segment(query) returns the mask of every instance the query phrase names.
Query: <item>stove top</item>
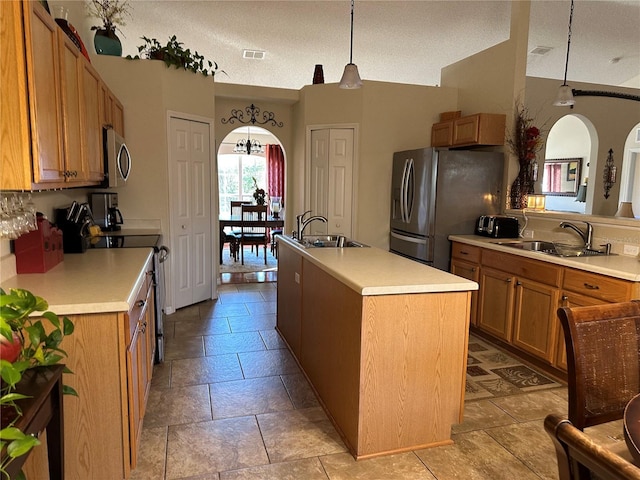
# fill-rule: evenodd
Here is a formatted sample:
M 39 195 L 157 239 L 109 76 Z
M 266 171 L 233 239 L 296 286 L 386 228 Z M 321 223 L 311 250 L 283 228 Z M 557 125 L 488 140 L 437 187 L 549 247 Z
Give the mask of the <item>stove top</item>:
M 155 247 L 159 246 L 160 235 L 104 235 L 106 236 L 101 236 L 97 242 L 91 244 L 91 248 L 134 248 Z

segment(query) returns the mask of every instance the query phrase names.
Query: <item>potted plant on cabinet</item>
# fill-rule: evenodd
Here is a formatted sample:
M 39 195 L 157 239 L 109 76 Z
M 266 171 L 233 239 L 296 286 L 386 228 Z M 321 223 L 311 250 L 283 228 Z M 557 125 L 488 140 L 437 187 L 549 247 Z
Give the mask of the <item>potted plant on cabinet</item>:
M 40 444 L 38 439 L 21 431 L 14 424 L 22 414 L 19 401 L 29 397 L 18 392 L 20 381 L 27 370 L 46 367 L 58 364 L 68 354 L 59 347 L 64 337 L 73 333 L 74 325 L 67 317 L 60 319 L 55 313 L 48 311 L 48 302 L 24 289 L 12 289 L 8 295 L 0 287 L 0 375 L 2 382 L 0 389 L 0 409 L 2 409 L 2 418 L 13 418 L 7 426 L 3 424 L 0 433 L 0 472 L 2 480 L 8 479 L 7 466 L 17 458 L 28 453 L 34 447 Z M 77 396 L 77 392 L 69 386 L 63 386 L 63 393 Z M 38 316 L 30 317 L 33 312 L 45 312 Z M 24 475 L 21 471 L 17 479 L 25 479 Z M 64 373 L 72 373 L 65 366 Z
M 90 0 L 87 6 L 89 15 L 98 18 L 102 21 L 102 25 L 92 26 L 90 30 L 95 30 L 94 43 L 95 49 L 97 54 L 120 56 L 122 55 L 122 46 L 120 41 L 115 32 L 121 26 L 126 26 L 125 18 L 131 15 L 128 0 Z
M 205 57 L 194 50 L 193 52 L 188 48 L 184 48 L 184 44 L 178 41 L 176 35 L 172 35 L 164 46 L 155 38 L 141 37 L 145 44 L 138 46 L 138 55 L 133 57 L 128 54 L 127 59 L 138 59 L 142 58 L 151 59 L 162 60 L 167 67 L 183 68 L 194 73 L 200 73 L 205 76 L 214 76 L 218 69 L 217 63 L 206 59 Z

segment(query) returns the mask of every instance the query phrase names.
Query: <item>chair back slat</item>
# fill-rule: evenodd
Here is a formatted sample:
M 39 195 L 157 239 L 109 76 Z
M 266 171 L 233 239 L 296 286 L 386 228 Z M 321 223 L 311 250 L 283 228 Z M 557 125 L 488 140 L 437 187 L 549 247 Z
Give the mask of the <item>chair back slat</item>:
M 563 307 L 558 310 L 558 315 L 563 328 L 567 352 L 569 407 L 569 421 L 579 429 L 622 418 L 625 406 L 631 398 L 640 392 L 640 301 L 580 307 Z

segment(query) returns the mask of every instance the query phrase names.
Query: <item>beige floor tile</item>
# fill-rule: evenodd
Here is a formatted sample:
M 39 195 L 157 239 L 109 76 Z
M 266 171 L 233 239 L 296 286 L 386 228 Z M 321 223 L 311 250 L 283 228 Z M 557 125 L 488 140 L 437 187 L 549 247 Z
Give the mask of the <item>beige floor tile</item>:
M 557 462 L 555 460 L 555 449 L 551 439 L 544 429 L 542 420 L 535 420 L 530 422 L 516 424 L 489 429 L 485 431 L 501 445 L 524 463 L 529 468 L 539 475 L 543 480 L 558 480 Z
M 477 400 L 479 401 L 465 402 L 464 407 L 464 412 L 463 423 L 452 425 L 452 434 L 467 432 L 504 425 L 515 423 L 514 419 L 495 405 L 489 400 Z
M 180 479 L 191 476 L 211 474 L 221 471 L 231 470 L 267 464 L 269 462 L 255 417 L 250 416 L 237 418 L 217 420 L 186 425 L 173 426 L 169 428 L 167 447 L 167 463 L 166 476 L 167 480 Z
M 230 333 L 230 328 L 226 317 L 222 317 L 218 318 L 210 318 L 198 319 L 187 321 L 176 322 L 174 335 L 176 339 L 186 337 L 220 334 Z
M 236 316 L 244 316 L 248 315 L 249 311 L 243 303 L 222 304 L 218 302 L 211 302 L 200 307 L 200 318 L 216 318 Z
M 213 418 L 225 418 L 282 411 L 294 409 L 285 388 L 279 376 L 268 377 L 210 384 L 211 401 Z
M 174 338 L 175 333 L 175 325 L 176 321 L 171 320 L 170 321 L 166 315 L 163 320 L 163 335 L 165 340 L 171 339 Z
M 260 302 L 264 302 L 264 299 L 259 291 L 240 291 L 236 293 L 232 292 L 221 292 L 219 295 L 219 300 L 221 304 L 225 305 L 241 303 L 246 304 Z
M 258 315 L 242 317 L 228 317 L 228 321 L 232 332 L 237 333 L 237 332 L 254 331 L 265 331 L 274 329 L 276 325 L 276 314 L 267 314 L 265 315 Z
M 512 455 L 485 432 L 481 431 L 476 431 L 453 436 L 454 444 L 415 451 L 438 480 L 451 480 L 455 479 L 474 480 L 539 480 L 538 476 L 526 467 L 522 462 Z
M 280 336 L 277 330 L 272 329 L 270 330 L 264 330 L 259 332 L 267 348 L 271 350 L 278 349 L 286 349 L 286 345 L 284 341 Z
M 326 471 L 330 480 L 435 480 L 435 478 L 428 470 L 419 458 L 412 452 L 356 461 L 350 453 L 342 453 L 320 457 L 320 460 Z
M 543 420 L 549 413 L 558 413 L 566 416 L 568 407 L 566 402 L 561 398 L 550 391 L 543 391 L 541 392 L 534 392 L 506 397 L 491 399 L 492 402 L 520 422 L 524 422 L 537 419 Z
M 205 421 L 212 419 L 208 384 L 166 389 L 151 389 L 144 418 L 144 427 L 155 427 Z
M 311 408 L 259 415 L 257 417 L 270 461 L 274 463 L 335 453 L 345 452 L 346 448 L 333 426 L 321 408 Z
M 261 296 L 265 297 L 265 301 L 258 303 L 248 303 L 247 308 L 251 315 L 257 315 L 276 314 L 277 310 L 276 302 L 275 298 L 275 294 L 271 294 L 266 292 L 261 292 Z M 272 300 L 268 300 L 271 296 Z
M 243 373 L 245 378 L 249 378 L 264 377 L 285 374 L 299 373 L 300 370 L 295 360 L 289 351 L 280 349 L 282 350 L 268 350 L 256 352 L 244 352 L 238 354 Z
M 282 380 L 296 409 L 315 407 L 319 406 L 318 401 L 308 382 L 302 373 L 297 373 L 293 374 L 289 374 L 281 375 Z
M 177 310 L 172 314 L 165 317 L 170 321 L 176 321 L 191 320 L 195 318 L 200 318 L 199 309 L 199 304 L 188 306 Z
M 184 385 L 195 385 L 227 381 L 238 380 L 243 378 L 238 359 L 237 354 L 228 354 L 190 359 L 181 359 L 172 361 L 172 370 L 171 383 L 172 387 Z
M 151 383 L 152 388 L 170 388 L 171 372 L 171 362 L 169 361 L 162 362 L 164 363 L 154 365 L 153 369 L 153 373 Z
M 215 355 L 244 352 L 266 350 L 266 347 L 259 332 L 241 332 L 239 333 L 234 333 L 205 336 L 204 340 L 206 355 L 210 356 Z
M 138 480 L 163 479 L 165 474 L 165 464 L 167 433 L 167 427 L 147 427 L 145 419 L 145 424 L 143 428 L 138 455 L 136 468 L 131 473 L 130 480 Z
M 306 459 L 279 463 L 220 473 L 220 480 L 329 480 L 317 458 Z
M 190 336 L 188 337 L 180 337 L 172 339 L 168 339 L 165 343 L 165 360 L 171 360 L 175 359 L 200 357 L 204 356 L 203 336 Z

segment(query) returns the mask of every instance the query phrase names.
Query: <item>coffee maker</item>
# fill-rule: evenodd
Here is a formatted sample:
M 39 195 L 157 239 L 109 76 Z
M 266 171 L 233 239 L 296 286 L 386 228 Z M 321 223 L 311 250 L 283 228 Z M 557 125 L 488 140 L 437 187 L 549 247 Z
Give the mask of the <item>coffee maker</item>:
M 96 224 L 98 224 L 103 231 L 116 231 L 121 229 L 120 225 L 123 225 L 123 218 L 118 206 L 118 194 L 110 192 L 95 192 L 91 194 L 91 207 Z

